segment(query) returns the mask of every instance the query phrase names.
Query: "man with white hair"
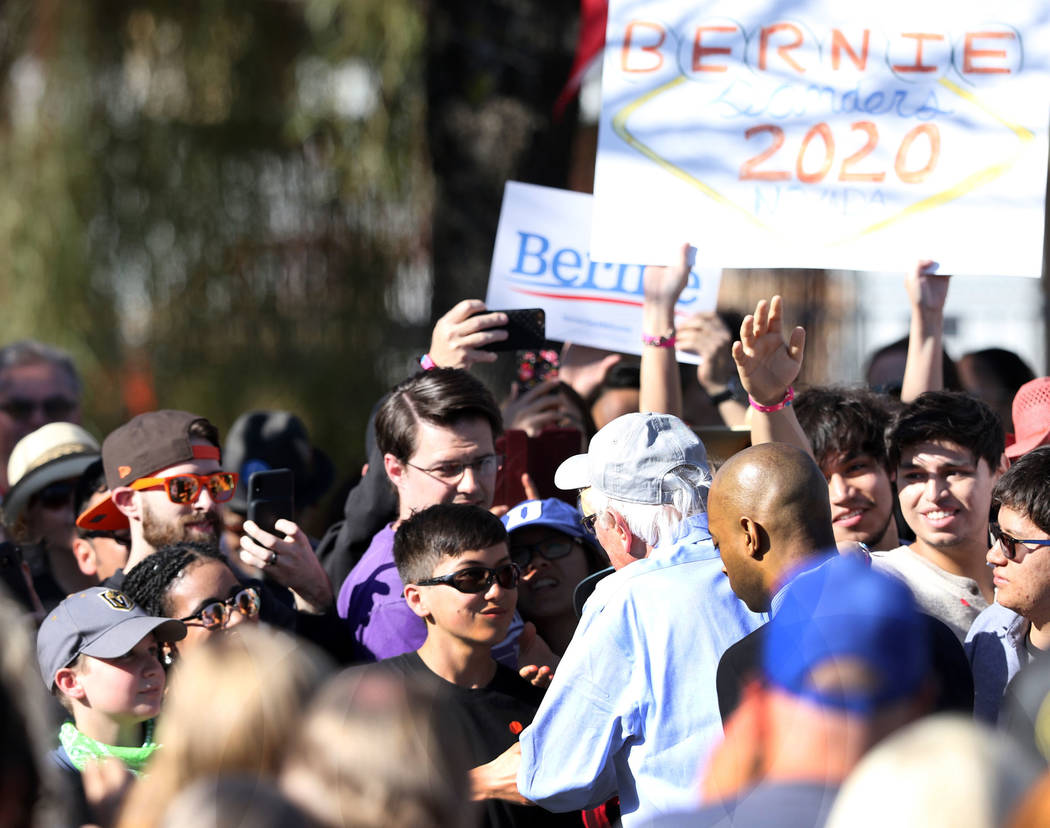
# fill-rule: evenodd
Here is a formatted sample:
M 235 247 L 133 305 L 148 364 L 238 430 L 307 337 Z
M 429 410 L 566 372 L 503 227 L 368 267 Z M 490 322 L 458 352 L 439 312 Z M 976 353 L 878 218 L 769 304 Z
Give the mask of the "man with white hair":
M 716 665 L 726 648 L 757 627 L 764 619 L 748 610 L 731 591 L 706 527 L 705 498 L 711 478 L 702 442 L 678 417 L 638 413 L 616 418 L 593 437 L 588 453 L 570 458 L 559 467 L 554 481 L 561 489 L 579 489 L 585 527 L 594 532 L 617 571 L 600 582 L 584 608 L 582 618 L 534 720 L 511 751 L 472 772 L 475 796 L 533 801 L 554 812 L 594 807 L 619 795 L 623 826 L 637 825 L 692 800 L 698 766 L 722 733 L 715 690 Z

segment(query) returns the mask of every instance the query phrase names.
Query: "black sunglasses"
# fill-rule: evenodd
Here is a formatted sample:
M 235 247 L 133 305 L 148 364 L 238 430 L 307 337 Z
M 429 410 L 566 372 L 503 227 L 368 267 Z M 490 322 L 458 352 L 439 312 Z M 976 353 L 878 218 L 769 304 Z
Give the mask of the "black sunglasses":
M 474 594 L 485 592 L 497 581 L 503 589 L 516 589 L 520 578 L 520 572 L 516 563 L 507 563 L 494 568 L 479 566 L 471 566 L 447 575 L 431 578 L 416 582 L 420 586 L 448 585 L 463 593 Z
M 0 404 L 0 409 L 18 422 L 27 422 L 36 410 L 41 410 L 44 414 L 45 418 L 51 421 L 63 421 L 77 408 L 77 402 L 67 397 L 56 395 L 40 400 L 16 397 Z
M 1021 539 L 1015 538 L 1003 531 L 997 522 L 993 522 L 989 524 L 990 533 L 994 541 L 998 542 L 1003 551 L 1004 556 L 1009 560 L 1017 560 L 1017 555 L 1016 544 L 1026 545 L 1027 544 L 1038 546 L 1050 546 L 1050 539 Z M 1035 550 L 1026 549 L 1027 553 Z
M 74 491 L 74 483 L 69 481 L 58 481 L 47 486 L 32 496 L 31 502 L 39 503 L 43 508 L 51 510 L 67 507 L 71 505 Z
M 539 556 L 547 560 L 556 560 L 566 557 L 572 550 L 575 545 L 572 541 L 554 540 L 535 544 L 521 544 L 511 545 L 510 556 L 513 562 L 521 568 L 528 566 L 534 557 Z

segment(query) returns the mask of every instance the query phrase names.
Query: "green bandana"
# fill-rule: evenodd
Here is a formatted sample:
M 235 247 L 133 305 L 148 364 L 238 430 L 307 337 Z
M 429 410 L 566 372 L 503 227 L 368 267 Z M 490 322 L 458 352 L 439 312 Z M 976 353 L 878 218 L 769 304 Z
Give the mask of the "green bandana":
M 111 756 L 118 758 L 137 776 L 158 745 L 152 741 L 154 722 L 150 719 L 146 724 L 145 741 L 140 747 L 124 747 L 107 745 L 81 733 L 72 722 L 67 721 L 60 727 L 59 740 L 77 770 L 81 772 L 88 761 Z

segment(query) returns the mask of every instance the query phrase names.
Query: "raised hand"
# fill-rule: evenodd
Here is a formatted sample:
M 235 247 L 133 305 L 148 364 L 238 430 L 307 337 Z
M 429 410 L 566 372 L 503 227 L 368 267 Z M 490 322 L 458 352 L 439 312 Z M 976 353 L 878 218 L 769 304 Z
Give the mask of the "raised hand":
M 788 388 L 798 376 L 803 360 L 805 333 L 803 327 L 795 327 L 786 343 L 782 334 L 782 301 L 780 296 L 774 296 L 770 301 L 760 300 L 753 315 L 746 316 L 741 326 L 740 339 L 733 344 L 732 353 L 742 384 L 752 398 L 761 405 L 775 405 L 783 400 Z
M 433 330 L 429 353 L 430 358 L 440 367 L 469 369 L 472 364 L 479 362 L 494 362 L 498 355 L 494 352 L 479 350 L 482 346 L 506 339 L 508 335 L 506 327 L 508 320 L 506 314 L 501 312 L 481 313 L 487 309 L 483 301 L 469 298 L 458 303 L 437 321 Z

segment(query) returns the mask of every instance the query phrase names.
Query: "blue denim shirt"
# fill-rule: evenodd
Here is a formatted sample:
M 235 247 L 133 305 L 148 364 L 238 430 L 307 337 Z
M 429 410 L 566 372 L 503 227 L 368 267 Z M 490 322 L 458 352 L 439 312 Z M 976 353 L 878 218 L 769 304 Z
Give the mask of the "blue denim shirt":
M 1024 617 L 996 602 L 990 605 L 976 617 L 966 637 L 965 650 L 970 663 L 974 681 L 974 718 L 996 724 L 1006 688 L 1010 681 L 1029 660 L 1025 646 L 1030 624 Z
M 649 557 L 632 563 L 602 580 L 586 603 L 581 621 L 531 726 L 521 734 L 522 761 L 518 776 L 518 790 L 527 798 L 554 812 L 593 807 L 618 793 L 624 826 L 636 825 L 660 813 L 681 808 L 694 799 L 698 768 L 722 733 L 715 686 L 716 667 L 724 650 L 765 621 L 764 616 L 750 612 L 731 590 L 707 530 L 705 514 L 689 519 L 676 542 L 655 548 Z

